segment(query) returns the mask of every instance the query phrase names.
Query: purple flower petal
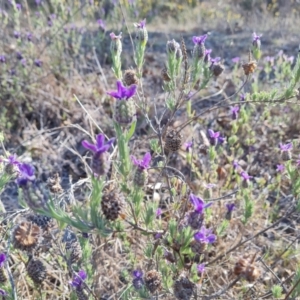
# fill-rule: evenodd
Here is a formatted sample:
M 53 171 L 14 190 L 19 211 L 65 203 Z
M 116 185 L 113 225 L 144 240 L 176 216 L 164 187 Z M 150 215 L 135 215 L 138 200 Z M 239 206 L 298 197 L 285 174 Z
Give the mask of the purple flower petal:
M 83 142 L 82 140 L 82 146 L 89 150 L 90 150 L 95 153 L 96 151 L 97 153 L 97 146 L 88 142 L 89 141 L 84 140 Z
M 6 259 L 6 255 L 3 253 L 1 253 L 0 256 L 0 268 L 2 268 Z
M 205 269 L 205 264 L 204 263 L 202 264 L 197 265 L 197 269 L 198 273 L 202 273 L 200 274 L 204 273 Z
M 96 137 L 96 145 L 99 150 L 104 144 L 105 140 L 105 135 L 103 134 L 98 134 Z
M 192 40 L 194 43 L 195 44 L 203 44 L 205 41 L 207 37 L 207 34 L 206 34 L 202 36 L 193 36 Z
M 150 152 L 147 152 L 144 157 L 142 163 L 143 167 L 145 168 L 149 168 L 149 167 L 151 160 L 151 156 Z
M 211 234 L 207 236 L 207 242 L 210 243 L 214 243 L 216 240 L 216 235 L 212 234 Z
M 137 279 L 140 278 L 144 277 L 143 276 L 143 272 L 139 270 L 135 270 L 132 272 L 132 276 Z

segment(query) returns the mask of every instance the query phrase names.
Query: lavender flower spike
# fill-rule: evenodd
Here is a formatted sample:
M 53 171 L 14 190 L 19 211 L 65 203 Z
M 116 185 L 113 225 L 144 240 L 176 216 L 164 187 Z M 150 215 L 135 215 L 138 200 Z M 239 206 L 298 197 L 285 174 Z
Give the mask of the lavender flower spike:
M 105 143 L 105 137 L 103 134 L 99 134 L 96 138 L 96 144 L 92 144 L 85 140 L 81 144 L 87 149 L 93 152 L 93 155 L 91 164 L 91 168 L 94 173 L 95 174 L 100 176 L 102 175 L 106 175 L 108 171 L 110 166 L 110 162 L 107 151 L 108 151 L 115 139 L 113 138 L 109 140 L 109 141 Z
M 146 25 L 146 19 L 143 20 L 138 23 L 134 23 L 134 26 L 138 28 L 144 29 Z
M 138 290 L 142 288 L 144 284 L 143 277 L 143 272 L 139 270 L 134 270 L 132 273 L 133 278 L 132 283 L 134 287 L 134 288 Z
M 203 214 L 204 210 L 212 205 L 212 202 L 208 203 L 205 203 L 202 199 L 197 197 L 193 194 L 190 194 L 189 201 L 194 205 L 195 211 L 198 214 Z
M 73 278 L 72 282 L 70 282 L 70 285 L 76 289 L 76 290 L 80 290 L 82 289 L 82 285 L 83 281 L 87 278 L 87 275 L 85 271 L 84 270 L 80 270 Z
M 233 203 L 230 203 L 226 204 L 226 206 L 228 213 L 231 213 L 235 208 L 235 204 Z
M 4 291 L 5 290 L 0 289 L 0 295 L 4 297 L 5 296 L 8 294 Z
M 284 151 L 288 151 L 292 150 L 293 144 L 291 143 L 283 144 L 281 143 L 279 144 L 280 150 L 284 152 Z
M 92 144 L 87 141 L 86 140 L 82 141 L 82 145 L 87 149 L 93 152 L 94 153 L 100 154 L 105 152 L 108 151 L 108 150 L 115 140 L 115 138 L 110 139 L 106 144 L 105 141 L 105 136 L 104 134 L 100 134 L 96 136 L 96 143 L 94 144 Z
M 203 274 L 205 270 L 205 264 L 203 263 L 198 265 L 197 264 L 197 268 L 198 274 Z
M 127 100 L 135 95 L 137 87 L 136 85 L 132 85 L 128 87 L 124 86 L 120 80 L 118 80 L 117 83 L 117 91 L 115 91 L 107 92 L 107 94 L 115 98 L 116 99 L 123 100 L 123 99 Z
M 25 163 L 22 163 L 18 165 L 19 173 L 17 180 L 18 185 L 21 186 L 26 186 L 26 185 L 30 180 L 32 183 L 35 179 L 34 171 L 35 171 L 33 166 L 30 165 Z
M 212 234 L 212 230 L 211 229 L 207 229 L 203 226 L 202 228 L 201 226 L 201 230 L 194 234 L 194 237 L 196 241 L 206 244 L 211 244 L 215 242 L 216 240 L 216 235 Z
M 194 44 L 198 44 L 199 45 L 204 43 L 207 37 L 207 34 L 206 34 L 202 36 L 193 36 L 192 41 L 193 39 Z
M 148 151 L 144 156 L 142 160 L 138 160 L 133 156 L 131 155 L 130 157 L 134 165 L 141 169 L 148 169 L 150 165 L 151 159 L 151 155 Z

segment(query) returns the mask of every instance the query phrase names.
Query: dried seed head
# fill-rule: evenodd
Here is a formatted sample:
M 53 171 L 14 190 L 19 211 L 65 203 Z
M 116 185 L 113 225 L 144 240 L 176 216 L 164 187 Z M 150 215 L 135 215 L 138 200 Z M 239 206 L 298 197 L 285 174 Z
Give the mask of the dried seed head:
M 248 262 L 246 259 L 242 258 L 240 258 L 236 263 L 234 269 L 234 271 L 233 271 L 236 276 L 238 276 L 244 273 L 246 269 Z
M 135 71 L 128 69 L 130 70 L 126 70 L 124 74 L 124 82 L 126 86 L 130 86 L 130 85 L 134 84 L 138 85 L 139 81 Z
M 165 139 L 165 148 L 170 151 L 173 152 L 175 152 L 179 150 L 181 146 L 182 142 L 182 135 L 178 132 L 177 132 L 173 129 L 168 132 L 167 133 Z
M 260 274 L 259 269 L 252 265 L 248 265 L 245 271 L 245 275 L 244 273 L 245 279 L 249 282 L 253 282 L 257 280 L 259 278 Z
M 22 222 L 21 224 L 17 225 L 13 233 L 13 245 L 15 249 L 18 249 L 29 252 L 36 248 L 39 244 L 41 239 L 41 230 L 39 226 L 30 222 Z
M 197 254 L 201 254 L 204 253 L 207 244 L 206 243 L 202 243 L 198 241 L 194 240 L 190 243 L 190 246 L 193 253 Z
M 174 283 L 173 287 L 174 293 L 174 297 L 175 295 L 176 299 L 183 300 L 187 300 L 191 299 L 192 296 L 195 288 L 195 284 L 189 280 L 189 278 L 185 275 L 187 274 L 181 274 L 178 278 Z
M 224 70 L 224 66 L 219 64 L 212 64 L 210 67 L 211 71 L 215 77 L 217 77 L 222 74 L 222 73 Z
M 171 81 L 171 77 L 169 76 L 168 71 L 166 67 L 164 67 L 161 71 L 161 75 L 163 80 L 167 82 Z
M 110 168 L 111 161 L 109 159 L 109 153 L 107 152 L 97 153 L 97 152 L 93 154 L 91 164 L 91 168 L 94 173 L 98 175 L 102 176 L 107 174 Z
M 146 287 L 152 294 L 161 289 L 161 275 L 158 271 L 154 270 L 149 270 L 145 275 L 144 279 Z
M 78 262 L 82 257 L 82 250 L 79 242 L 78 243 L 78 240 L 74 241 L 66 242 L 65 248 L 66 250 L 69 263 L 72 264 Z
M 54 226 L 54 220 L 52 218 L 45 216 L 36 214 L 32 214 L 28 216 L 27 215 L 27 220 L 35 224 L 41 228 L 41 229 L 46 230 L 53 226 Z
M 62 192 L 63 190 L 60 184 L 60 178 L 58 173 L 57 173 L 55 174 L 54 174 L 53 178 L 49 178 L 47 182 L 47 184 L 51 192 L 57 194 Z
M 248 76 L 250 74 L 254 73 L 255 69 L 257 68 L 257 64 L 256 61 L 252 60 L 254 61 L 251 61 L 242 65 L 242 66 L 244 70 L 244 74 Z
M 125 100 L 126 99 L 119 100 L 117 99 L 115 103 L 114 117 L 116 121 L 122 125 L 130 125 L 136 118 L 136 111 L 134 103 L 131 99 Z
M 77 297 L 78 300 L 87 300 L 89 299 L 86 293 L 83 289 L 76 289 L 76 293 Z
M 240 258 L 236 263 L 233 271 L 235 275 L 239 276 L 243 276 L 248 282 L 252 282 L 256 280 L 257 280 L 260 275 L 260 273 L 258 269 L 253 263 L 248 260 L 244 258 Z
M 102 212 L 106 219 L 110 221 L 112 221 L 116 220 L 119 216 L 123 208 L 123 201 L 121 197 L 114 191 L 105 191 L 103 195 L 101 203 Z
M 33 282 L 37 284 L 41 284 L 45 279 L 47 275 L 46 268 L 42 261 L 38 259 L 31 257 L 28 262 L 26 268 L 28 275 L 33 281 Z
M 148 173 L 147 169 L 142 169 L 138 167 L 137 167 L 135 171 L 134 178 L 134 180 L 133 181 L 135 185 L 139 187 L 143 187 L 147 184 L 148 180 Z

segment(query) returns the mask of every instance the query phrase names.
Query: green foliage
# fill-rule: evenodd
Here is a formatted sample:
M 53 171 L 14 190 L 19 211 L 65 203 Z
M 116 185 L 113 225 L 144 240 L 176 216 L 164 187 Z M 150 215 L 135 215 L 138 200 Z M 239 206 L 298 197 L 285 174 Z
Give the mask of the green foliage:
M 282 287 L 278 285 L 274 285 L 271 290 L 272 290 L 272 294 L 275 299 L 280 299 L 282 297 L 282 293 L 283 289 Z

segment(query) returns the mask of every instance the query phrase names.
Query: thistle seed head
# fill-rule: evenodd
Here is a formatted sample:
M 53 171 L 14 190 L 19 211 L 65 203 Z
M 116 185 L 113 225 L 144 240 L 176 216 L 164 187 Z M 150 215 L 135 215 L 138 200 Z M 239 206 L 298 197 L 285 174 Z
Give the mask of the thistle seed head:
M 23 222 L 16 226 L 16 227 L 13 233 L 13 245 L 15 249 L 19 249 L 25 251 L 30 252 L 36 248 L 39 244 L 41 240 L 41 230 L 39 226 L 30 222 Z
M 161 289 L 161 275 L 158 271 L 154 270 L 149 270 L 145 275 L 144 279 L 146 287 L 152 294 Z

